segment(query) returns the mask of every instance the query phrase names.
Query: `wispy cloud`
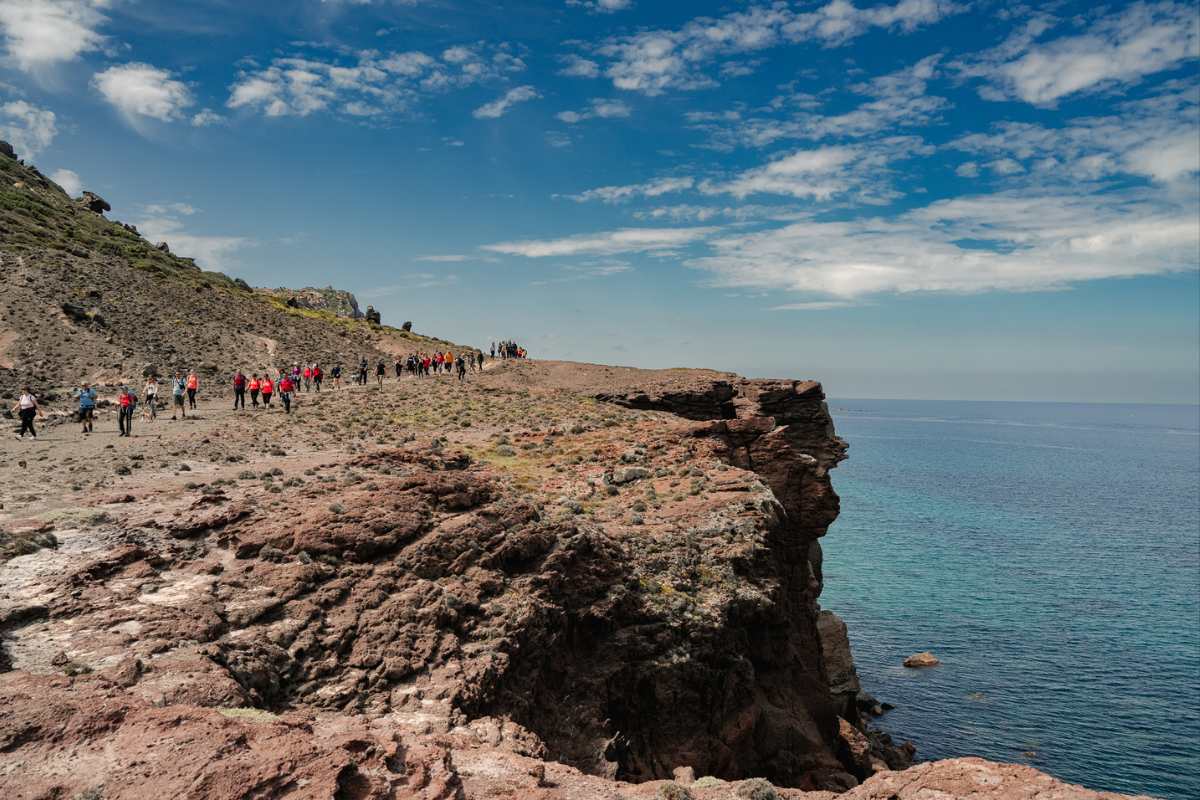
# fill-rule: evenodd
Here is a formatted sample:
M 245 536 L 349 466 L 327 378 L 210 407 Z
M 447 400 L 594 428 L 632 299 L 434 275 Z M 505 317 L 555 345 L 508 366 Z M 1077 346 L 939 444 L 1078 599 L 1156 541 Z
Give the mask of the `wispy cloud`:
M 852 94 L 869 98 L 851 110 L 835 114 L 823 114 L 816 110 L 823 102 L 817 98 L 793 93 L 777 97 L 770 106 L 750 116 L 735 110 L 723 113 L 694 112 L 688 115 L 690 127 L 706 132 L 710 137 L 710 146 L 721 151 L 742 147 L 762 147 L 784 140 L 818 140 L 836 138 L 863 138 L 886 131 L 924 126 L 938 119 L 951 104 L 944 98 L 928 93 L 928 83 L 938 75 L 940 56 L 933 54 L 902 70 L 853 84 L 848 88 Z
M 583 234 L 555 239 L 510 241 L 484 246 L 484 250 L 504 255 L 517 255 L 532 258 L 579 256 L 606 256 L 640 252 L 655 254 L 673 252 L 711 236 L 719 228 L 711 227 L 691 227 L 687 228 L 628 228 L 591 234 Z
M 806 221 L 765 231 L 711 240 L 713 254 L 688 260 L 688 265 L 710 273 L 714 286 L 796 291 L 830 296 L 835 300 L 849 300 L 880 293 L 1019 291 L 1058 289 L 1083 281 L 1196 269 L 1200 235 L 1195 194 L 1183 201 L 1170 201 L 1142 192 L 1118 195 L 1032 194 L 1024 191 L 942 200 L 891 219 L 861 219 L 843 222 Z
M 628 9 L 633 7 L 633 0 L 565 0 L 568 6 L 583 8 L 593 13 L 602 14 L 609 14 Z
M 556 118 L 567 124 L 576 124 L 583 121 L 596 118 L 608 119 L 629 117 L 632 112 L 631 107 L 623 101 L 599 98 L 593 98 L 585 109 L 578 111 L 563 111 L 556 114 Z
M 615 36 L 595 48 L 593 58 L 579 57 L 568 65 L 567 72 L 585 77 L 607 76 L 617 88 L 655 96 L 669 90 L 699 89 L 717 84 L 709 65 L 725 58 L 787 44 L 814 41 L 830 47 L 842 44 L 876 27 L 907 32 L 937 21 L 960 8 L 947 0 L 900 0 L 895 4 L 860 8 L 845 0 L 834 0 L 812 11 L 793 11 L 786 3 L 760 4 L 716 18 L 699 17 L 676 29 L 645 30 L 628 36 Z M 744 61 L 734 74 L 747 74 Z
M 900 136 L 874 140 L 869 146 L 849 145 L 834 145 L 798 150 L 770 161 L 765 165 L 747 170 L 727 180 L 706 180 L 698 186 L 704 194 L 729 194 L 739 199 L 754 195 L 778 195 L 801 199 L 824 201 L 843 196 L 865 203 L 883 203 L 899 195 L 890 183 L 889 163 L 933 151 L 918 137 Z
M 610 204 L 637 198 L 652 198 L 689 189 L 695 185 L 695 180 L 690 177 L 666 177 L 644 183 L 619 186 L 608 186 L 591 189 L 575 195 L 567 195 L 568 198 L 580 203 L 598 200 Z
M 15 100 L 0 105 L 0 137 L 12 144 L 21 157 L 32 158 L 37 156 L 52 143 L 57 134 L 57 117 L 53 111 L 35 106 L 23 100 Z
M 1173 68 L 1200 55 L 1200 18 L 1193 3 L 1134 3 L 1118 13 L 1107 15 L 1089 24 L 1082 33 L 1041 42 L 1037 41 L 1046 32 L 1055 28 L 1053 21 L 1043 17 L 1037 17 L 1002 45 L 977 57 L 960 60 L 958 67 L 962 75 L 983 79 L 986 83 L 979 94 L 991 100 L 1017 99 L 1040 106 L 1054 106 L 1061 98 L 1136 82 L 1150 74 Z
M 508 90 L 505 94 L 493 101 L 475 109 L 472 115 L 478 119 L 494 119 L 504 116 L 515 105 L 541 97 L 533 86 L 523 85 Z
M 470 256 L 459 254 L 437 254 L 433 255 L 425 255 L 416 257 L 414 260 L 423 262 L 442 263 L 457 263 L 469 260 Z
M 230 88 L 230 96 L 226 104 L 230 109 L 256 109 L 269 117 L 306 116 L 319 112 L 331 112 L 350 118 L 362 119 L 405 111 L 423 97 L 504 79 L 525 69 L 525 64 L 512 46 L 502 43 L 498 45 L 477 44 L 449 47 L 436 54 L 414 51 L 383 53 L 371 50 L 341 56 L 321 54 L 275 58 L 267 67 L 245 69 Z
M 1089 182 L 1120 175 L 1138 176 L 1164 183 L 1194 175 L 1200 168 L 1200 97 L 1188 81 L 1169 82 L 1145 99 L 1120 103 L 1114 114 L 1073 119 L 1054 127 L 1025 122 L 998 122 L 986 133 L 968 133 L 951 142 L 950 147 L 992 159 L 985 164 L 999 175 L 1024 175 L 1038 183 Z M 960 166 L 959 174 L 974 178 L 980 168 L 974 161 Z
M 0 25 L 8 58 L 18 69 L 33 72 L 77 59 L 83 54 L 100 49 L 106 38 L 98 32 L 108 19 L 100 12 L 110 4 L 105 0 L 0 0 Z

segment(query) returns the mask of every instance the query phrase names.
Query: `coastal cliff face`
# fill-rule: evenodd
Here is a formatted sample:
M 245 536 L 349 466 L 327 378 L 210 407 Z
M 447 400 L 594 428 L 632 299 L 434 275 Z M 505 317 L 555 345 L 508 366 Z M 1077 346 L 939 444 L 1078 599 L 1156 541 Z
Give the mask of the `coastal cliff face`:
M 0 624 L 5 672 L 0 677 L 0 744 L 49 790 L 119 785 L 135 770 L 138 735 L 125 721 L 156 719 L 157 707 L 200 721 L 206 707 L 235 720 L 274 725 L 305 718 L 317 730 L 356 730 L 387 763 L 381 729 L 411 748 L 423 743 L 460 765 L 471 748 L 497 748 L 523 757 L 554 761 L 599 778 L 629 782 L 669 778 L 678 766 L 723 779 L 765 778 L 785 787 L 844 789 L 901 753 L 867 740 L 855 715 L 846 721 L 830 688 L 817 625 L 821 577 L 817 542 L 838 511 L 828 472 L 844 454 L 816 383 L 743 381 L 692 373 L 629 375 L 651 383 L 652 411 L 626 394 L 595 402 L 620 375 L 602 374 L 580 383 L 581 367 L 520 364 L 501 368 L 466 385 L 414 380 L 393 392 L 306 396 L 294 417 L 225 415 L 219 436 L 186 435 L 146 440 L 94 488 L 55 497 L 4 496 L 6 531 L 49 536 L 58 545 L 11 559 L 0 568 Z M 250 745 L 214 756 L 227 733 L 225 724 L 194 743 L 195 770 L 208 776 L 239 769 Z M 722 397 L 715 419 L 675 414 L 661 396 L 668 387 L 685 409 Z M 262 438 L 291 445 L 276 458 L 249 444 Z M 91 439 L 56 457 L 86 459 Z M 81 765 L 71 779 L 50 766 L 64 761 Z M 86 753 L 102 753 L 101 766 L 83 770 Z M 153 768 L 165 780 L 174 764 L 165 758 Z M 99 712 L 109 721 L 75 727 Z

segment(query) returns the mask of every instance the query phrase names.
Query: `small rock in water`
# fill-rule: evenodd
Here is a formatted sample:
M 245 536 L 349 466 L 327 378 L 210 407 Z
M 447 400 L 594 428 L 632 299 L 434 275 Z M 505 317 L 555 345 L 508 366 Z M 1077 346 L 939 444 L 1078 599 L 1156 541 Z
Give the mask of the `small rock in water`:
M 920 668 L 936 666 L 940 664 L 940 660 L 932 653 L 928 651 L 915 653 L 904 660 L 903 666 L 909 668 Z

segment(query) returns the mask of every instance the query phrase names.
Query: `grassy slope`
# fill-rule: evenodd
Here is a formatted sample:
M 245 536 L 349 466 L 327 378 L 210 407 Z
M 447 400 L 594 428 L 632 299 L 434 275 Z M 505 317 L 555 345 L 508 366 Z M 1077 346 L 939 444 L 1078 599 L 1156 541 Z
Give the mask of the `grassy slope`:
M 462 349 L 452 342 L 313 310 L 293 308 L 222 273 L 199 270 L 190 260 L 160 251 L 134 231 L 83 208 L 35 169 L 0 155 L 0 398 L 11 394 L 19 382 L 30 381 L 44 391 L 69 386 L 83 379 L 111 382 L 139 379 L 142 368 L 150 363 L 162 370 L 198 368 L 214 377 L 239 366 L 246 369 L 272 368 L 295 361 L 356 362 L 359 357 L 384 358 L 417 350 Z M 62 312 L 62 303 L 80 304 L 104 323 L 71 322 Z

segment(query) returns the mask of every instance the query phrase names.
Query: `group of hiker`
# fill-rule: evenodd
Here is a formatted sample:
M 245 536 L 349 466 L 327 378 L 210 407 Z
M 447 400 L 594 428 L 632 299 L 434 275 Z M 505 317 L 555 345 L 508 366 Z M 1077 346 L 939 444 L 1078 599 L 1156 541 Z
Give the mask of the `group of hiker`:
M 245 410 L 247 393 L 253 409 L 270 409 L 276 397 L 286 413 L 290 414 L 294 396 L 297 392 L 320 392 L 327 375 L 320 364 L 313 362 L 302 367 L 299 362 L 276 371 L 274 377 L 267 372 L 246 374 L 239 368 L 232 377 L 233 410 Z M 157 420 L 160 393 L 170 393 L 172 401 L 172 420 L 186 417 L 189 410 L 196 411 L 201 382 L 195 370 L 185 373 L 181 371 L 162 383 L 155 374 L 147 377 L 140 396 L 133 386 L 123 385 L 117 398 L 119 436 L 131 437 L 136 410 L 141 407 L 143 420 Z M 392 365 L 396 379 L 400 380 L 405 373 L 417 377 L 451 373 L 463 382 L 468 372 L 482 372 L 488 355 L 482 349 L 456 353 L 450 351 L 429 353 L 417 352 L 403 358 L 397 357 Z M 29 387 L 24 386 L 12 410 L 18 414 L 21 424 L 19 438 L 23 438 L 27 432 L 36 438 L 35 417 L 44 415 L 37 397 Z M 85 435 L 93 432 L 97 398 L 97 389 L 85 381 L 73 394 L 78 404 L 76 419 Z M 490 358 L 526 358 L 526 351 L 511 340 L 491 343 Z M 354 377 L 355 383 L 366 386 L 369 379 L 369 359 L 362 357 Z M 343 367 L 339 362 L 330 368 L 329 377 L 336 389 L 342 387 Z M 381 390 L 388 371 L 388 363 L 380 358 L 375 365 L 376 380 Z
M 493 342 L 491 346 L 491 352 L 492 358 L 496 358 L 498 353 L 502 360 L 522 358 L 523 359 L 527 357 L 527 351 L 514 341 L 505 340 L 498 343 Z

